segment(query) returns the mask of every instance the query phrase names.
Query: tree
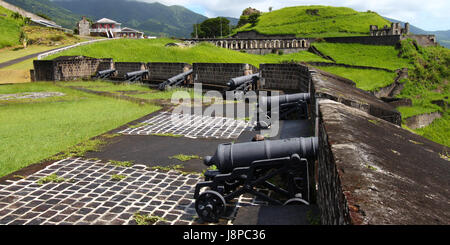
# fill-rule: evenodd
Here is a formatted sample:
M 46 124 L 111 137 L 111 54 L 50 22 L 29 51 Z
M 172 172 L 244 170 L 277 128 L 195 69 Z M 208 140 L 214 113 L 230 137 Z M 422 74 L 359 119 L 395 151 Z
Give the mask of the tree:
M 191 36 L 195 37 L 196 31 L 199 38 L 208 38 L 221 37 L 226 36 L 230 34 L 230 30 L 229 26 L 230 22 L 229 20 L 223 17 L 218 17 L 216 18 L 211 18 L 206 20 L 194 27 L 197 27 L 191 35 Z
M 260 13 L 255 13 L 251 14 L 248 18 L 248 22 L 253 26 L 251 27 L 255 26 L 258 21 L 259 16 L 260 18 Z

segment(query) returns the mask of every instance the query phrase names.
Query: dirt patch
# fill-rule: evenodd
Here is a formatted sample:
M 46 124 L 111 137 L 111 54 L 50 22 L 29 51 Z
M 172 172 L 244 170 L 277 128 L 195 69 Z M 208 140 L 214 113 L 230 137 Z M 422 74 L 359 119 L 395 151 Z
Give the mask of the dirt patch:
M 29 70 L 0 70 L 0 84 L 7 84 L 22 83 L 26 83 L 31 82 L 31 79 Z

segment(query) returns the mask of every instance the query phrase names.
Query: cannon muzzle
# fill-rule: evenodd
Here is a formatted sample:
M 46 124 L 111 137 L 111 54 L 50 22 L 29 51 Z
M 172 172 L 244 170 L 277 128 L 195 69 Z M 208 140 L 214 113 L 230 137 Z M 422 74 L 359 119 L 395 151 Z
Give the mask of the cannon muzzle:
M 289 94 L 276 96 L 266 97 L 260 97 L 260 99 L 259 103 L 265 105 L 266 105 L 267 108 L 271 107 L 271 103 L 278 104 L 280 107 L 284 104 L 294 103 L 302 101 L 309 102 L 310 100 L 310 93 L 298 93 L 294 94 Z
M 125 78 L 127 79 L 131 77 L 138 76 L 142 76 L 148 73 L 150 71 L 146 70 L 141 70 L 139 71 L 135 71 L 126 73 Z
M 207 166 L 215 165 L 221 173 L 228 173 L 239 167 L 249 167 L 254 161 L 287 157 L 297 154 L 302 158 L 312 158 L 316 157 L 318 150 L 318 137 L 307 137 L 305 138 L 294 138 L 279 140 L 271 140 L 252 142 L 233 144 L 235 143 L 220 144 L 214 156 L 208 156 L 204 158 L 204 164 Z
M 255 73 L 255 74 L 248 75 L 246 76 L 242 76 L 230 79 L 230 80 L 226 85 L 231 88 L 236 88 L 240 86 L 245 83 L 253 83 L 257 80 L 259 79 L 259 73 Z

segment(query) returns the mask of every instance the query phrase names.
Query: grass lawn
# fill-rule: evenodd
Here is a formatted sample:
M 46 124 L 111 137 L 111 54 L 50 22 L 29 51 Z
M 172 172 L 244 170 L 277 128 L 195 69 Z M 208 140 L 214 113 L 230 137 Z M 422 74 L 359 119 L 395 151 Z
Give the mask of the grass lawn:
M 390 72 L 379 70 L 372 70 L 352 68 L 341 67 L 335 66 L 324 66 L 322 67 L 316 67 L 319 69 L 341 76 L 349 79 L 355 82 L 357 87 L 364 90 L 371 91 L 381 88 L 393 83 L 396 75 L 394 72 Z
M 194 89 L 190 88 L 173 88 L 169 90 L 162 91 L 155 89 L 149 88 L 148 86 L 139 84 L 132 84 L 124 83 L 116 84 L 111 82 L 99 81 L 93 81 L 89 82 L 81 81 L 77 81 L 73 82 L 64 82 L 59 85 L 66 86 L 72 86 L 81 87 L 92 90 L 96 91 L 113 92 L 111 93 L 121 94 L 123 93 L 128 96 L 131 97 L 150 100 L 169 100 L 173 99 L 194 98 Z M 175 94 L 178 92 L 188 92 L 184 93 Z
M 297 53 L 282 55 L 273 54 L 263 55 L 254 55 L 217 47 L 208 43 L 202 43 L 193 47 L 164 47 L 168 43 L 181 41 L 163 38 L 165 39 L 141 40 L 121 39 L 92 44 L 68 50 L 45 59 L 52 59 L 59 56 L 74 55 L 83 55 L 96 58 L 113 58 L 115 62 L 175 62 L 198 63 L 246 63 L 254 65 L 258 67 L 262 63 L 279 63 L 283 61 L 318 61 L 329 62 L 318 56 L 306 51 L 302 51 Z
M 0 105 L 0 149 L 0 176 L 6 175 L 30 164 L 38 162 L 79 143 L 101 134 L 159 109 L 156 105 L 139 105 L 126 101 L 85 93 L 68 88 L 62 88 L 46 82 L 35 83 L 8 85 L 0 86 L 0 94 L 7 94 L 27 92 L 62 92 L 66 96 L 31 100 L 2 101 Z
M 389 69 L 393 70 L 406 67 L 407 68 L 412 68 L 412 64 L 409 59 L 398 57 L 399 51 L 393 46 L 370 45 L 358 44 L 334 43 L 319 42 L 313 44 L 317 49 L 326 55 L 331 56 L 338 63 L 343 63 L 351 65 L 369 66 Z

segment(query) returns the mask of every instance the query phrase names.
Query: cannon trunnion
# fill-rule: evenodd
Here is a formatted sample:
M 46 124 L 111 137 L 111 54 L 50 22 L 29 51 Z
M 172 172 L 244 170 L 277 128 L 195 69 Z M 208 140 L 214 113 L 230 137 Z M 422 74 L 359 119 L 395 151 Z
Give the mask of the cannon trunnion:
M 219 145 L 214 156 L 205 157 L 204 162 L 207 166 L 216 166 L 218 170 L 208 170 L 205 174 L 205 181 L 201 182 L 196 185 L 194 196 L 196 200 L 195 207 L 199 217 L 208 222 L 215 222 L 224 214 L 227 203 L 245 193 L 251 194 L 272 204 L 279 205 L 297 203 L 309 205 L 309 184 L 308 161 L 313 161 L 316 157 L 318 150 L 318 137 L 309 137 L 307 138 L 295 138 L 280 140 L 272 140 L 234 144 L 232 143 Z M 286 186 L 282 186 L 272 183 L 276 175 L 287 181 Z M 276 199 L 265 194 L 258 189 L 266 188 L 281 197 Z M 205 187 L 209 189 L 201 193 L 199 192 Z

